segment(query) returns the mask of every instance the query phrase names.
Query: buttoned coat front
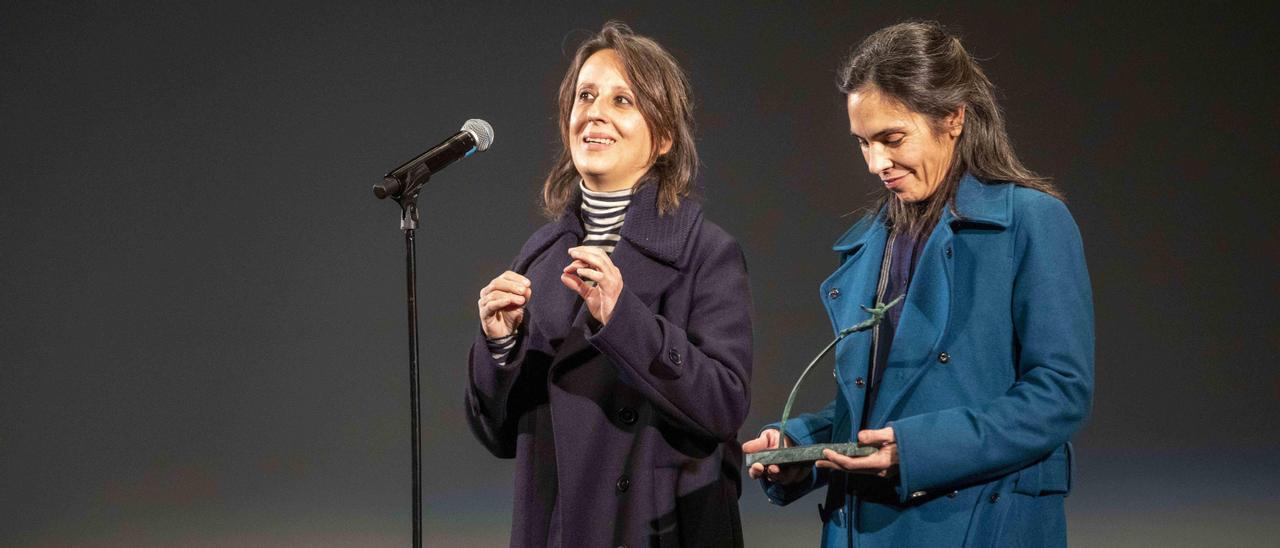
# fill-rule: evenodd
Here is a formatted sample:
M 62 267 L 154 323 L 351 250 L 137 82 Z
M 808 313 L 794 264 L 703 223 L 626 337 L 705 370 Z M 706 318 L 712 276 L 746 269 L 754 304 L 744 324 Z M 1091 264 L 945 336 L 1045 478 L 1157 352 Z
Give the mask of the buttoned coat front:
M 1063 498 L 1070 488 L 1071 462 L 1070 436 L 1082 425 L 1090 410 L 1093 381 L 1093 317 L 1091 292 L 1079 231 L 1063 203 L 1047 194 L 1009 184 L 986 184 L 968 175 L 959 183 L 954 212 L 947 211 L 927 240 L 912 279 L 876 397 L 864 417 L 864 401 L 873 341 L 870 330 L 845 339 L 836 347 L 836 398 L 824 410 L 788 421 L 786 433 L 800 444 L 855 440 L 858 429 L 894 428 L 900 461 L 896 476 L 885 480 L 869 476 L 815 471 L 805 482 L 787 486 L 763 483 L 772 502 L 785 504 L 824 484 L 829 488 L 821 510 L 824 545 L 857 548 L 919 546 L 1052 546 L 1066 544 Z M 841 257 L 841 266 L 821 285 L 821 295 L 836 332 L 867 318 L 858 305 L 874 305 L 888 231 L 881 217 L 868 217 L 851 228 L 834 247 Z
M 539 229 L 526 243 L 511 268 L 530 279 L 532 291 L 517 344 L 504 367 L 494 362 L 481 334 L 471 350 L 465 406 L 473 433 L 496 457 L 516 459 L 511 546 L 740 546 L 742 542 L 737 505 L 742 454 L 735 436 L 747 413 L 752 343 L 748 286 L 742 250 L 726 232 L 703 218 L 699 204 L 688 199 L 668 215 L 657 214 L 655 185 L 648 183 L 634 193 L 612 260 L 622 274 L 624 287 L 608 324 L 601 327 L 582 305 L 582 299 L 560 282 L 562 268 L 572 261 L 566 250 L 579 244 L 584 235 L 574 207 L 566 216 Z

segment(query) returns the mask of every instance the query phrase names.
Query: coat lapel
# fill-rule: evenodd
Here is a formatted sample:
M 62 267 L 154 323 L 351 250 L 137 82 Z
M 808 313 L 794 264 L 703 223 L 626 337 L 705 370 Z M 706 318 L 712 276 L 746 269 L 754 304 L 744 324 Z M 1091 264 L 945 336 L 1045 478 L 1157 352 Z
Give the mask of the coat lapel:
M 957 191 L 955 213 L 950 209 L 946 210 L 926 243 L 909 286 L 898 328 L 895 334 L 876 404 L 865 424 L 871 429 L 882 428 L 904 397 L 919 381 L 925 371 L 936 365 L 951 314 L 957 273 L 955 267 L 957 231 L 962 233 L 965 225 L 981 225 L 1007 228 L 1011 222 L 1012 184 L 985 184 L 967 174 L 961 181 Z M 962 281 L 960 287 L 968 287 L 967 281 Z
M 849 230 L 832 248 L 842 253 L 843 261 L 840 267 L 820 285 L 820 297 L 827 310 L 834 333 L 864 320 L 867 314 L 858 305 L 873 306 L 874 302 L 880 267 L 888 232 L 881 216 L 867 216 Z M 856 379 L 866 377 L 872 340 L 870 330 L 845 337 L 836 347 L 836 364 L 854 364 L 848 368 L 836 367 L 835 375 L 837 383 L 845 398 L 850 403 L 851 423 L 860 424 L 865 389 L 856 385 Z M 832 436 L 847 436 L 842 432 L 835 432 Z
M 529 321 L 538 327 L 530 331 L 545 338 L 550 347 L 557 347 L 566 336 L 580 308 L 581 300 L 573 291 L 565 287 L 560 280 L 561 271 L 571 260 L 568 254 L 568 249 L 578 244 L 582 237 L 583 231 L 575 215 L 567 214 L 541 231 L 527 245 L 520 255 L 526 258 L 523 264 L 516 264 L 514 270 L 523 274 L 530 279 L 534 296 Z
M 657 300 L 676 279 L 680 271 L 681 261 L 686 261 L 685 250 L 693 231 L 701 220 L 701 205 L 695 201 L 685 200 L 676 211 L 660 216 L 657 206 L 657 181 L 651 178 L 636 191 L 628 208 L 619 243 L 610 257 L 622 274 L 625 288 L 632 291 L 652 310 L 657 310 Z

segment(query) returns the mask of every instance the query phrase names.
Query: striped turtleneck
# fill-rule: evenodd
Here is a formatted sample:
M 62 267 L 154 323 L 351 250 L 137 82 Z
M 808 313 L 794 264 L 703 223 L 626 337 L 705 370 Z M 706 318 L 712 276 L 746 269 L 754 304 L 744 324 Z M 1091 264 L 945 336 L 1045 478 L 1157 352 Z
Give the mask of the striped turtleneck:
M 580 179 L 579 185 L 582 197 L 580 211 L 580 216 L 585 232 L 581 245 L 598 247 L 611 254 L 620 238 L 620 233 L 632 194 L 632 188 L 608 192 L 590 191 Z

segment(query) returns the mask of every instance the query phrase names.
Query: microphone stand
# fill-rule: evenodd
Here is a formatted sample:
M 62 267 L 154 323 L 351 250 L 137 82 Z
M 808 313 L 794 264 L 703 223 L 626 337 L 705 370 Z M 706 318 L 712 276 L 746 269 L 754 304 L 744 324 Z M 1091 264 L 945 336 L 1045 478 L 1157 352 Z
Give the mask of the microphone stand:
M 416 259 L 415 232 L 418 226 L 419 214 L 417 199 L 422 186 L 430 179 L 431 172 L 424 162 L 399 177 L 388 174 L 381 185 L 375 185 L 374 194 L 380 198 L 391 196 L 401 207 L 400 229 L 404 232 L 406 271 L 406 297 L 408 321 L 412 472 L 413 522 L 413 548 L 422 548 L 422 526 L 421 430 L 420 419 L 419 372 L 418 313 L 416 290 Z

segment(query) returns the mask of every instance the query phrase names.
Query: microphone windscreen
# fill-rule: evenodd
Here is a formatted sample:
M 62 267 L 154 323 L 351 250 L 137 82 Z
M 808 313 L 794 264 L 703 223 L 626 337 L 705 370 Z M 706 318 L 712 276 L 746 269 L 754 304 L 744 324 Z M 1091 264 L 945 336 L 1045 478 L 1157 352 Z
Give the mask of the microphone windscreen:
M 476 145 L 477 151 L 481 152 L 487 150 L 494 140 L 494 132 L 492 126 L 486 121 L 479 119 L 468 119 L 460 130 L 470 132 L 476 139 Z

